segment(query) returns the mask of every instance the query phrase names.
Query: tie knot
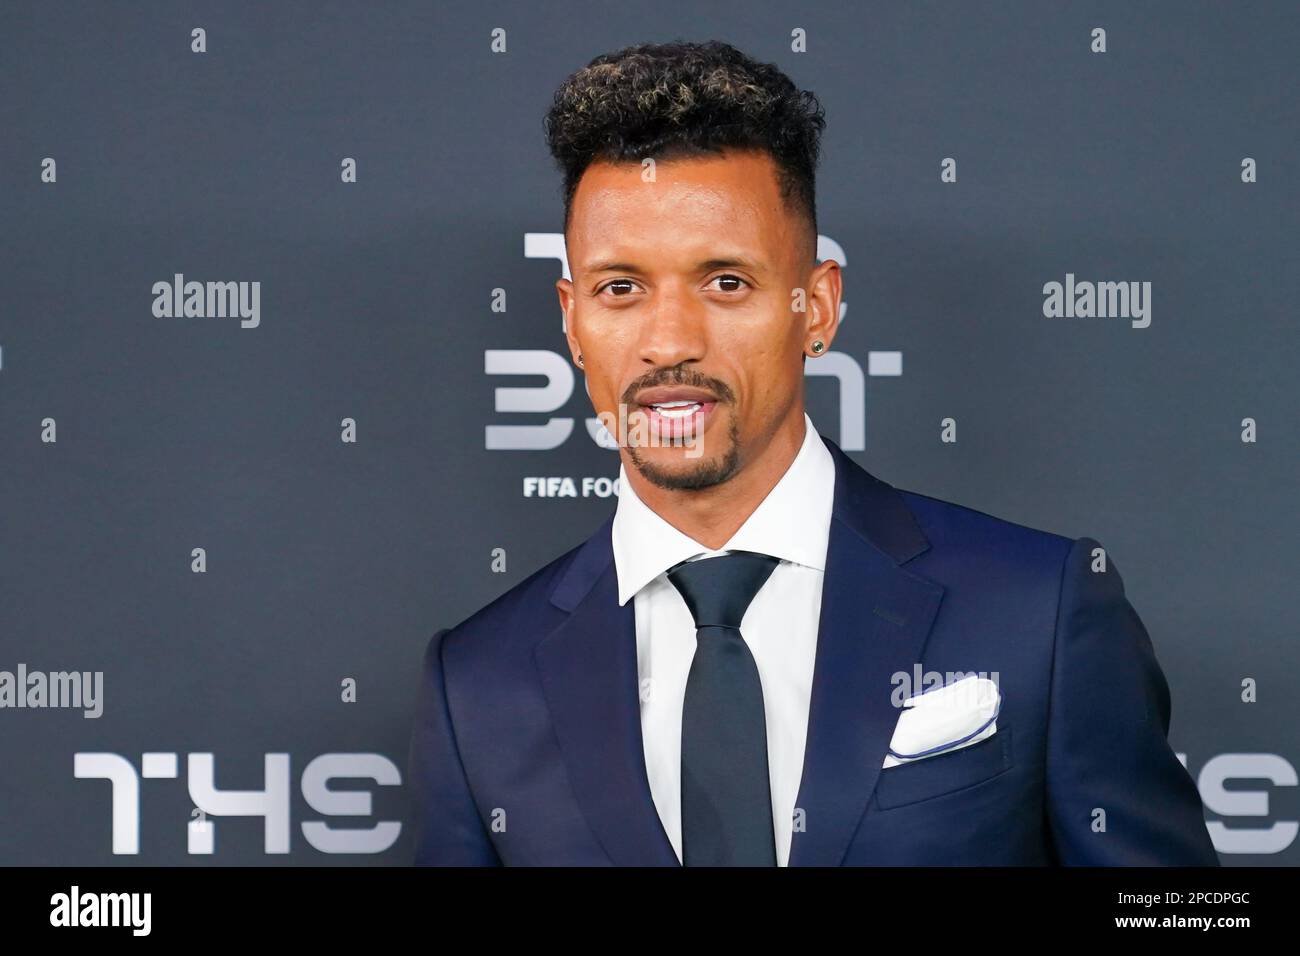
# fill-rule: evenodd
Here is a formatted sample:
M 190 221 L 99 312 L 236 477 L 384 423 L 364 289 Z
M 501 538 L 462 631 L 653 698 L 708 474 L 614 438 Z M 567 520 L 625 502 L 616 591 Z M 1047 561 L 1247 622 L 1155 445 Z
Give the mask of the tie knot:
M 668 578 L 684 599 L 694 619 L 697 628 L 712 625 L 739 629 L 744 616 L 754 597 L 779 563 L 779 559 L 768 555 L 745 551 L 735 551 L 724 555 L 681 563 L 668 571 Z

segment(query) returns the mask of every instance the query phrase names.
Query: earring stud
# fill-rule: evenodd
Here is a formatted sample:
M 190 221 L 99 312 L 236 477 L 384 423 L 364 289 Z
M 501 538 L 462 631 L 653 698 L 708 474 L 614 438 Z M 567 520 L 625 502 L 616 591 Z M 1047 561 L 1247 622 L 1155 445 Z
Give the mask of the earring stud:
M 825 346 L 821 339 L 813 342 L 811 347 L 814 354 L 820 354 L 824 350 Z

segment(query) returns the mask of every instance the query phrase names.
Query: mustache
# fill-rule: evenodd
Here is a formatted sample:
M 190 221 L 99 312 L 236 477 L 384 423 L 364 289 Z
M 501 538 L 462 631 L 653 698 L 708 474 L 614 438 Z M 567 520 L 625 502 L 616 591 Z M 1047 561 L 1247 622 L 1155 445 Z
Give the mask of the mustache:
M 721 401 L 729 402 L 734 400 L 734 394 L 728 385 L 720 380 L 700 375 L 693 375 L 680 371 L 664 370 L 655 372 L 635 381 L 625 389 L 621 399 L 624 404 L 632 404 L 635 395 L 644 389 L 660 386 L 679 386 L 700 388 L 713 393 Z

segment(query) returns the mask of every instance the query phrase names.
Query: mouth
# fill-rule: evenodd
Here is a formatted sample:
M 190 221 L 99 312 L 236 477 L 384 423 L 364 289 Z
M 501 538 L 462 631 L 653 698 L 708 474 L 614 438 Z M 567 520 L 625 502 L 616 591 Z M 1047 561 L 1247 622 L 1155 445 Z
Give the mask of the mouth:
M 698 400 L 683 399 L 643 405 L 652 433 L 664 438 L 679 439 L 700 435 L 717 404 L 717 400 Z
M 651 433 L 651 445 L 657 438 L 669 443 L 697 440 L 709 421 L 714 417 L 719 400 L 717 395 L 705 388 L 682 385 L 670 384 L 641 389 L 632 399 L 645 416 Z

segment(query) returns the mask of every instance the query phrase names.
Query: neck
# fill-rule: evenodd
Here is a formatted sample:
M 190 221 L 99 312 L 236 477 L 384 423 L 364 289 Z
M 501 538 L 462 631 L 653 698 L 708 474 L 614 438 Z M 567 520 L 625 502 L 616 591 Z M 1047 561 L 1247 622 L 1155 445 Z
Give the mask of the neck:
M 789 469 L 803 443 L 806 433 L 803 408 L 782 423 L 756 459 L 744 463 L 730 479 L 717 485 L 699 489 L 666 489 L 650 483 L 633 465 L 625 468 L 626 476 L 639 499 L 673 527 L 712 550 L 720 549 L 746 521 Z

